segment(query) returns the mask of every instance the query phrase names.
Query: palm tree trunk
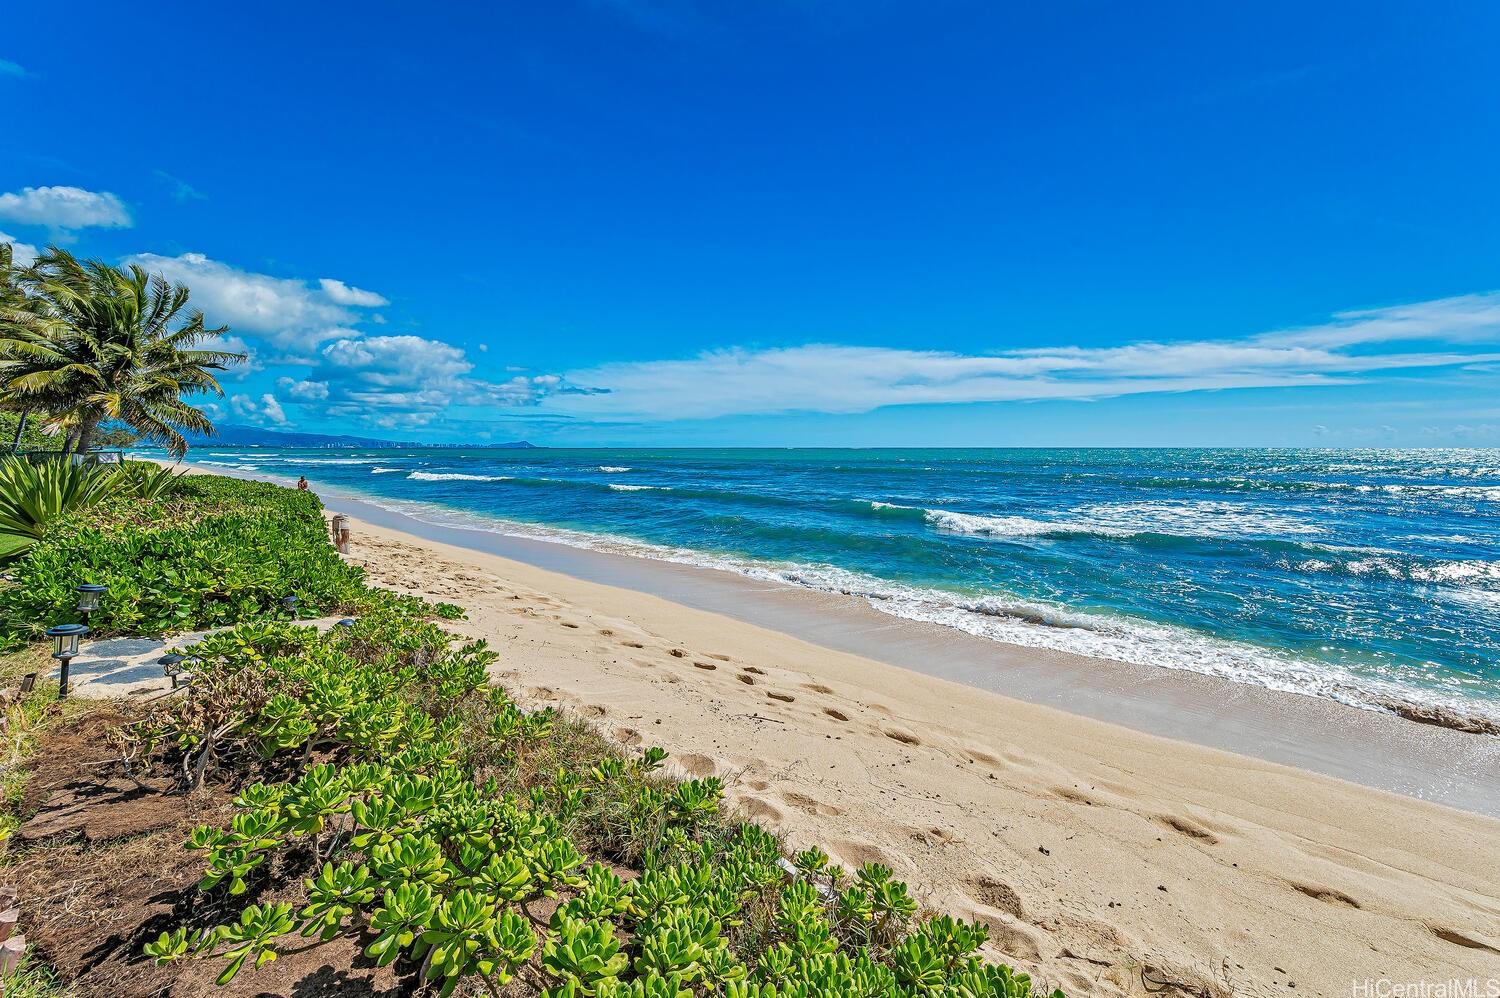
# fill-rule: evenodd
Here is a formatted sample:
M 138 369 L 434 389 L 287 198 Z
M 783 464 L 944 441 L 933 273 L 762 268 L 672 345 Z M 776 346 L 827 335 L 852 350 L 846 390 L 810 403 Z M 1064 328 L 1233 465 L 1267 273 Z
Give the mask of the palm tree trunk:
M 80 424 L 75 445 L 74 453 L 80 455 L 86 454 L 91 446 L 99 421 L 90 419 Z
M 17 453 L 26 428 L 29 412 L 22 411 L 19 418 L 17 427 L 12 444 L 12 451 Z

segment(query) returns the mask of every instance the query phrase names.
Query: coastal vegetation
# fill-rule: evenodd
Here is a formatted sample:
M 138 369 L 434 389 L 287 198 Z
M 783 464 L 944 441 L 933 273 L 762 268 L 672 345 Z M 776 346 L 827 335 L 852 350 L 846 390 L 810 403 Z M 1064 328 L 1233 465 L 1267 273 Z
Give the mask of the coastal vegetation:
M 149 837 L 180 885 L 166 911 L 135 924 L 107 959 L 69 967 L 74 994 L 119 994 L 126 968 L 147 994 L 202 964 L 226 986 L 242 975 L 272 991 L 331 958 L 436 993 L 632 996 L 1026 996 L 1034 990 L 1026 977 L 979 958 L 985 927 L 920 911 L 907 889 L 876 863 L 846 873 L 815 848 L 789 858 L 773 834 L 726 811 L 718 779 L 677 781 L 666 774 L 659 748 L 626 755 L 576 718 L 525 709 L 487 675 L 496 655 L 481 642 L 459 642 L 438 622 L 461 611 L 372 588 L 332 551 L 314 495 L 260 483 L 194 475 L 149 498 L 120 491 L 54 522 L 13 568 L 14 583 L 0 592 L 6 620 L 50 620 L 63 613 L 80 572 L 108 580 L 111 596 L 93 617 L 103 633 L 139 633 L 216 624 L 230 625 L 185 648 L 192 685 L 148 708 L 94 707 L 110 721 L 108 768 L 121 769 L 173 811 L 171 824 Z M 139 839 L 97 842 L 84 852 L 74 842 L 24 835 L 5 860 L 22 888 L 86 862 L 107 873 L 141 848 Z M 60 956 L 67 920 L 30 908 L 42 957 Z M 301 615 L 357 614 L 325 632 L 290 619 L 281 598 L 290 592 Z
M 38 421 L 46 432 L 61 439 L 63 453 L 87 453 L 112 426 L 180 454 L 188 447 L 185 432 L 210 433 L 213 425 L 204 411 L 187 401 L 195 395 L 223 395 L 215 374 L 244 359 L 243 354 L 221 348 L 228 327 L 209 327 L 200 311 L 188 307 L 189 290 L 133 265 L 123 270 L 98 260 L 80 261 L 66 250 L 53 246 L 27 267 L 14 267 L 11 246 L 0 244 L 0 410 Z
M 109 593 L 89 617 L 92 638 L 210 632 L 163 660 L 174 689 L 144 705 L 47 701 L 47 680 L 4 691 L 3 860 L 36 946 L 5 982 L 7 994 L 157 994 L 174 987 L 196 994 L 200 965 L 223 987 L 246 975 L 280 993 L 330 961 L 344 974 L 386 975 L 404 992 L 543 995 L 547 998 L 810 998 L 814 996 L 1025 998 L 1035 992 L 1028 977 L 979 958 L 987 928 L 925 911 L 881 864 L 843 871 L 816 847 L 791 856 L 772 833 L 725 810 L 719 779 L 672 779 L 660 748 L 626 754 L 576 718 L 527 709 L 489 678 L 496 655 L 481 641 L 461 642 L 438 623 L 464 611 L 375 588 L 332 548 L 316 496 L 272 485 L 81 460 L 112 424 L 179 454 L 211 423 L 187 398 L 221 392 L 213 374 L 240 358 L 213 345 L 224 333 L 187 308 L 187 289 L 52 248 L 28 268 L 12 268 L 7 246 L 0 268 L 0 411 L 15 418 L 18 441 L 37 426 L 63 444 L 50 460 L 0 459 L 0 537 L 7 570 L 0 598 L 0 682 L 49 672 L 35 638 L 73 613 L 82 582 Z M 59 902 L 57 890 L 110 915 L 110 929 L 90 932 Z M 73 773 L 59 794 L 39 800 L 27 787 L 29 770 Z M 323 630 L 298 620 L 352 614 Z M 149 854 L 152 890 L 139 878 Z

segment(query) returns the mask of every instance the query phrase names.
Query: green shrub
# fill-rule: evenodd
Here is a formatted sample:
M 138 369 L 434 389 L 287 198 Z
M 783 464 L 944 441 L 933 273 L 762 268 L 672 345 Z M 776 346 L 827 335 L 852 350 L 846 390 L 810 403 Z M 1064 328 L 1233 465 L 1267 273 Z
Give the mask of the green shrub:
M 7 556 L 30 547 L 43 537 L 48 525 L 71 512 L 90 508 L 104 501 L 129 481 L 114 468 L 74 464 L 66 460 L 50 460 L 33 463 L 13 456 L 0 457 L 0 539 L 8 545 Z
M 244 625 L 198 643 L 192 696 L 167 703 L 134 734 L 143 757 L 160 754 L 187 775 L 212 756 L 224 763 L 217 776 L 238 791 L 228 823 L 198 828 L 187 844 L 204 855 L 205 910 L 221 911 L 227 898 L 244 905 L 223 924 L 187 924 L 164 932 L 145 949 L 160 964 L 196 957 L 222 960 L 221 984 L 280 956 L 350 937 L 380 966 L 401 962 L 445 995 L 469 979 L 495 994 L 513 979 L 548 998 L 697 998 L 835 998 L 1032 998 L 1029 978 L 978 959 L 986 928 L 946 917 L 918 919 L 916 903 L 888 869 L 872 863 L 848 876 L 817 849 L 798 854 L 789 879 L 777 839 L 756 825 L 731 822 L 720 813 L 722 786 L 713 778 L 677 783 L 662 777 L 660 748 L 630 759 L 572 731 L 550 711 L 527 713 L 484 679 L 491 654 L 478 643 L 454 648 L 449 634 L 393 605 L 324 635 L 285 623 Z M 303 890 L 290 898 L 275 873 L 302 870 Z M 622 859 L 641 870 L 636 880 L 615 872 Z M 572 750 L 577 765 L 555 765 Z
M 107 585 L 108 595 L 89 621 L 97 636 L 122 633 L 145 634 L 219 626 L 281 613 L 280 600 L 287 595 L 298 595 L 303 616 L 347 611 L 393 597 L 373 594 L 364 584 L 362 570 L 343 561 L 331 547 L 316 496 L 274 485 L 205 476 L 173 480 L 154 500 L 121 493 L 48 525 L 39 541 L 9 567 L 13 584 L 0 590 L 0 634 L 12 645 L 56 622 L 75 619 L 76 584 L 85 581 Z

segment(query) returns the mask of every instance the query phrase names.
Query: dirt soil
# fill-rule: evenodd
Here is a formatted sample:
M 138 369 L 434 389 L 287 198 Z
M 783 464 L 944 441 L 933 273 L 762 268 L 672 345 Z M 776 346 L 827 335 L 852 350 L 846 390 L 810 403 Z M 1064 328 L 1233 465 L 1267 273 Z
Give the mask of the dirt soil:
M 230 793 L 212 788 L 189 796 L 179 791 L 168 777 L 137 781 L 126 774 L 109 733 L 132 717 L 105 707 L 47 733 L 32 761 L 23 814 L 35 813 L 18 832 L 0 870 L 0 885 L 16 889 L 22 914 L 21 926 L 36 957 L 51 965 L 78 998 L 135 998 L 212 995 L 234 998 L 269 996 L 391 996 L 413 993 L 412 982 L 388 969 L 377 969 L 347 940 L 281 958 L 258 970 L 247 970 L 226 988 L 214 986 L 223 961 L 195 961 L 159 969 L 142 955 L 142 946 L 162 932 L 182 924 L 209 925 L 227 920 L 245 904 L 299 900 L 304 872 L 296 862 L 275 867 L 260 888 L 228 904 L 208 902 L 195 888 L 202 873 L 202 857 L 182 845 L 193 826 L 226 819 Z

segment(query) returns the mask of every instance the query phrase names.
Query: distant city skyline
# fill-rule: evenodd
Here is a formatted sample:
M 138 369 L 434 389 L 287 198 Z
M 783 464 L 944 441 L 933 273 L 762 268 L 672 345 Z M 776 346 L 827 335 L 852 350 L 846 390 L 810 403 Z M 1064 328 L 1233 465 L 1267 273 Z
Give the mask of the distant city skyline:
M 48 244 L 177 279 L 250 362 L 227 376 L 213 416 L 225 423 L 431 442 L 527 440 L 561 446 L 1500 446 L 1500 187 L 1493 183 L 1500 95 L 1491 66 L 1500 10 L 1488 4 L 1154 5 L 1146 9 L 1094 3 L 1015 7 L 967 2 L 720 5 L 679 0 L 571 0 L 535 7 L 317 5 L 297 10 L 189 7 L 129 20 L 90 0 L 63 8 L 35 5 L 7 13 L 13 42 L 0 42 L 0 99 L 25 126 L 23 143 L 0 158 L 0 236 L 24 262 Z

